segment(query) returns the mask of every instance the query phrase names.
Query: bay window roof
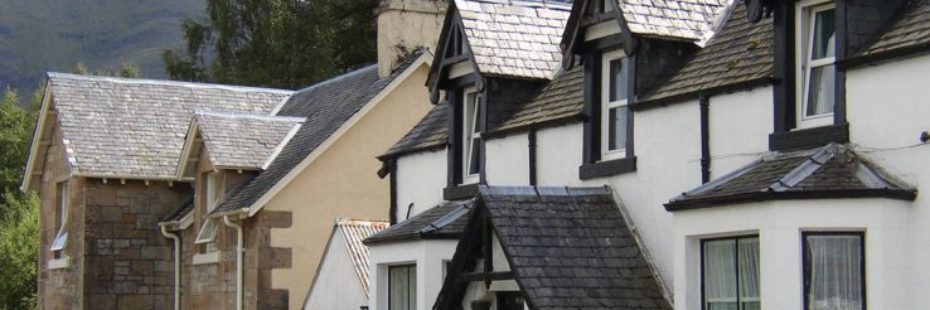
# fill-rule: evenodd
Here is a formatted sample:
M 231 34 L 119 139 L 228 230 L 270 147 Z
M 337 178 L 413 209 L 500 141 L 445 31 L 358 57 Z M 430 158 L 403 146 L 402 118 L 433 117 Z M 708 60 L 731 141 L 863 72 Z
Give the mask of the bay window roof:
M 878 197 L 906 200 L 915 200 L 917 192 L 913 188 L 883 172 L 880 168 L 862 157 L 845 145 L 831 144 L 817 149 L 787 152 L 775 152 L 765 155 L 762 159 L 674 198 L 665 205 L 667 210 L 672 211 L 730 204 L 782 199 L 812 199 Z

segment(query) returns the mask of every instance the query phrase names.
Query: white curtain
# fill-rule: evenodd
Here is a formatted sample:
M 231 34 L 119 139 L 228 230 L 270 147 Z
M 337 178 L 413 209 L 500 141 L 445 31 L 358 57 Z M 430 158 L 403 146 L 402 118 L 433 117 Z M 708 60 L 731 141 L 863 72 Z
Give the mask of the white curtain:
M 416 266 L 398 266 L 389 268 L 389 310 L 416 310 Z
M 755 310 L 760 309 L 760 293 L 759 238 L 745 238 L 738 241 L 739 279 L 740 304 L 742 305 L 742 310 Z
M 860 235 L 811 235 L 806 237 L 809 256 L 809 280 L 810 286 L 808 294 L 809 310 L 863 310 L 862 271 L 862 241 Z
M 737 310 L 736 295 L 737 285 L 734 273 L 736 270 L 736 239 L 727 239 L 729 240 L 708 241 L 704 243 L 704 280 L 705 294 L 704 296 L 707 310 Z

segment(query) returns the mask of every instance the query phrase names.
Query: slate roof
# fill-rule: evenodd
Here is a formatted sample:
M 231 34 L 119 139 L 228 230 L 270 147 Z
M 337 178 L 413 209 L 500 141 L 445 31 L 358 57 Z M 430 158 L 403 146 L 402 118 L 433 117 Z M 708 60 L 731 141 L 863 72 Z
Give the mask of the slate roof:
M 584 102 L 584 74 L 582 66 L 575 66 L 570 70 L 559 73 L 534 99 L 517 107 L 513 114 L 499 124 L 488 130 L 488 134 L 510 131 L 539 124 L 562 120 L 580 119 L 583 112 Z
M 559 73 L 554 78 L 533 100 L 517 107 L 514 112 L 501 123 L 488 130 L 487 134 L 503 133 L 550 122 L 574 119 L 580 117 L 583 111 L 583 87 L 584 81 L 583 68 L 576 65 L 573 69 Z M 444 147 L 448 140 L 448 104 L 438 104 L 408 133 L 383 155 L 379 156 L 382 160 L 416 152 Z
M 461 234 L 474 207 L 474 200 L 467 201 L 445 202 L 402 222 L 398 223 L 379 233 L 374 234 L 364 241 L 368 245 L 391 242 L 408 241 L 427 239 L 458 239 Z
M 571 2 L 547 0 L 526 0 L 518 1 L 496 0 L 454 0 L 460 15 L 469 46 L 479 71 L 484 74 L 537 79 L 550 79 L 560 64 L 561 56 L 559 42 L 571 9 Z
M 903 14 L 895 19 L 888 29 L 877 38 L 875 42 L 862 51 L 860 55 L 869 55 L 886 52 L 897 49 L 930 45 L 930 1 L 926 0 L 917 0 L 911 2 L 904 10 Z
M 260 169 L 276 151 L 283 147 L 304 122 L 304 118 L 256 115 L 252 114 L 212 112 L 196 112 L 192 120 L 192 126 L 196 126 L 202 136 L 212 164 L 218 167 L 250 169 Z
M 180 221 L 183 218 L 194 209 L 194 204 L 193 195 L 185 201 L 180 205 L 163 216 L 159 220 L 160 223 L 164 223 Z
M 381 160 L 410 153 L 444 147 L 448 141 L 448 103 L 441 103 L 434 106 L 428 114 L 421 119 L 413 128 L 384 154 L 379 156 Z
M 730 4 L 733 0 L 618 0 L 618 5 L 622 12 L 630 32 L 643 35 L 699 41 L 704 39 L 712 34 L 714 20 L 720 10 Z
M 382 231 L 390 226 L 389 222 L 385 220 L 345 219 L 337 219 L 334 229 L 340 231 L 344 237 L 344 240 L 357 275 L 367 295 L 369 288 L 369 253 L 368 248 L 362 241 L 374 234 Z
M 406 59 L 391 75 L 379 79 L 377 65 L 371 65 L 319 83 L 299 91 L 289 98 L 276 116 L 303 117 L 307 120 L 267 168 L 245 184 L 240 190 L 234 192 L 211 213 L 213 214 L 247 208 L 256 202 L 315 149 L 319 146 L 350 118 L 354 115 L 412 65 L 425 51 L 421 51 Z
M 706 91 L 742 83 L 750 83 L 756 81 L 768 81 L 772 77 L 774 64 L 773 51 L 773 17 L 764 18 L 755 25 L 747 20 L 745 4 L 739 3 L 733 6 L 724 26 L 712 39 L 677 71 L 663 82 L 658 84 L 658 88 L 640 98 L 640 102 L 654 101 L 683 96 L 692 96 L 702 91 Z
M 281 90 L 167 81 L 84 76 L 58 73 L 48 73 L 49 88 L 56 108 L 68 157 L 75 174 L 94 176 L 132 177 L 143 179 L 174 179 L 186 131 L 195 110 L 212 111 L 229 111 L 262 114 L 267 114 L 293 92 Z
M 914 189 L 895 179 L 844 145 L 831 144 L 818 149 L 785 153 L 773 153 L 730 174 L 708 183 L 675 198 L 665 205 L 669 211 L 729 204 L 778 199 L 798 199 L 880 197 L 908 200 L 914 200 L 917 194 Z
M 478 209 L 485 208 L 517 282 L 532 309 L 673 309 L 665 297 L 648 262 L 615 203 L 609 188 L 523 187 L 495 187 L 481 186 Z M 480 229 L 478 225 L 466 229 Z

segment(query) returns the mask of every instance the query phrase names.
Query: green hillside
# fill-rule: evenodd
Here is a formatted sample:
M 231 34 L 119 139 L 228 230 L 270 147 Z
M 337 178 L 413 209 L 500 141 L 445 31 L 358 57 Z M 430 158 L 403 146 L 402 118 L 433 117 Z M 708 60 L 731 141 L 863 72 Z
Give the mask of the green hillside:
M 164 71 L 160 56 L 163 49 L 179 47 L 183 44 L 180 27 L 181 22 L 188 17 L 198 17 L 204 14 L 204 0 L 0 0 L 0 87 L 32 88 L 42 79 L 46 71 L 70 71 L 79 60 L 92 70 L 116 68 L 121 62 L 128 61 L 138 64 L 144 77 L 164 78 Z

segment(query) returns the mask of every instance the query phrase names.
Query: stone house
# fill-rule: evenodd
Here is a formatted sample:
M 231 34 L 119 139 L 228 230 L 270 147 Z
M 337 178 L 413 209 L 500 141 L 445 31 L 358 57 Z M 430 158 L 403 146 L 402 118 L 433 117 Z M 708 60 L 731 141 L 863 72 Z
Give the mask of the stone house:
M 395 225 L 365 240 L 371 249 L 371 309 L 604 309 L 923 309 L 930 277 L 927 225 L 927 201 L 919 193 L 927 190 L 930 171 L 923 162 L 929 144 L 926 70 L 930 67 L 930 1 L 714 1 L 575 1 L 569 6 L 559 1 L 500 2 L 479 0 L 457 0 L 451 4 L 429 78 L 434 109 L 381 159 L 389 165 L 394 187 L 390 209 Z M 538 58 L 524 47 L 546 48 L 537 38 L 546 31 L 527 22 L 564 4 L 565 20 L 550 48 L 558 57 Z M 547 59 L 551 74 L 509 81 L 509 73 L 531 73 L 540 66 L 511 59 Z
M 270 113 L 291 91 L 160 81 L 81 76 L 66 74 L 50 73 L 28 162 L 22 190 L 37 191 L 41 200 L 38 302 L 41 309 L 79 309 L 83 308 L 112 309 L 149 305 L 153 308 L 170 308 L 172 304 L 173 284 L 172 246 L 158 229 L 158 219 L 192 196 L 189 179 L 178 179 L 174 176 L 191 113 L 194 109 L 236 111 L 244 113 Z
M 390 184 L 374 173 L 383 165 L 374 158 L 407 132 L 429 109 L 426 80 L 432 55 L 427 49 L 437 34 L 403 30 L 412 25 L 440 24 L 445 5 L 443 1 L 395 0 L 384 1 L 378 10 L 379 38 L 379 61 L 296 91 L 149 80 L 91 77 L 51 73 L 22 189 L 38 191 L 42 201 L 39 308 L 44 309 L 123 309 L 127 308 L 176 309 L 282 309 L 303 307 L 336 218 L 386 218 Z

